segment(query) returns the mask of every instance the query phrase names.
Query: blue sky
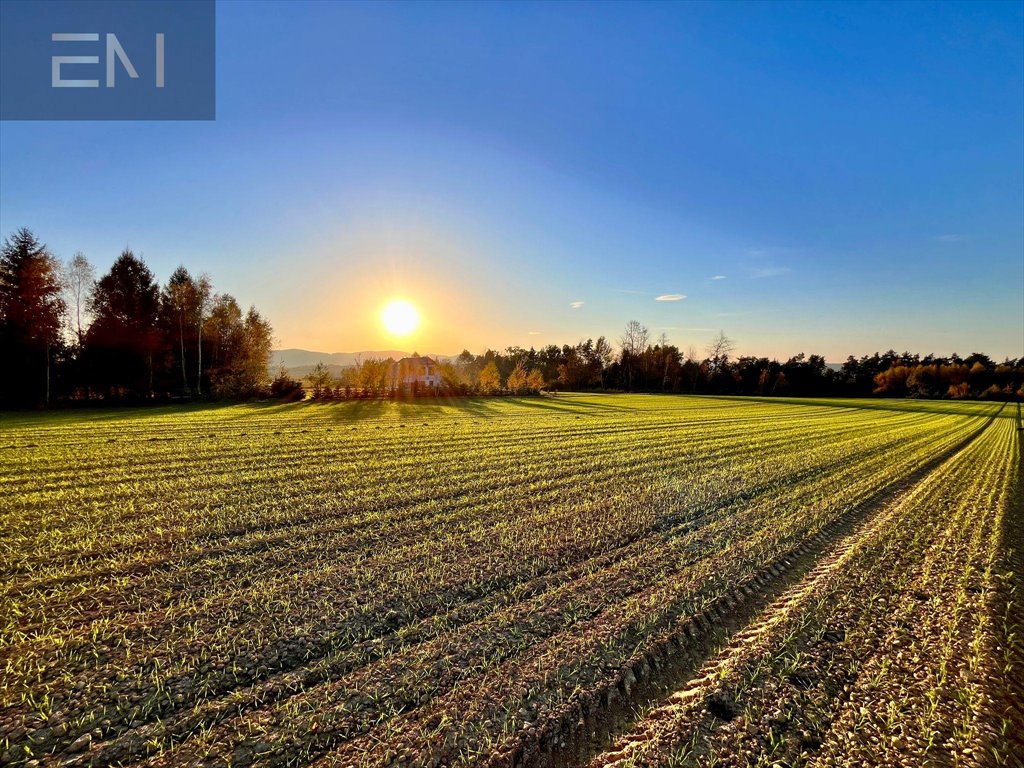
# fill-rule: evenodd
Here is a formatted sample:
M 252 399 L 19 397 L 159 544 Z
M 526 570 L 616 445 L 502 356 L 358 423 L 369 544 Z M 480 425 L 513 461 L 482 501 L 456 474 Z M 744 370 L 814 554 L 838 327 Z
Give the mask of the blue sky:
M 564 341 L 618 332 L 633 317 L 682 346 L 702 348 L 719 328 L 737 339 L 740 352 L 785 357 L 800 351 L 824 353 L 830 361 L 883 349 L 1024 356 L 1024 3 L 878 4 L 287 4 L 231 2 L 218 4 L 217 120 L 213 122 L 3 123 L 0 129 L 0 231 L 28 225 L 62 258 L 81 250 L 103 271 L 126 244 L 142 254 L 162 280 L 178 264 L 210 272 L 218 288 L 256 305 L 273 321 L 281 345 L 333 351 L 414 346 L 433 353 Z M 425 322 L 415 338 L 398 341 L 383 335 L 376 311 L 393 294 L 417 303 Z

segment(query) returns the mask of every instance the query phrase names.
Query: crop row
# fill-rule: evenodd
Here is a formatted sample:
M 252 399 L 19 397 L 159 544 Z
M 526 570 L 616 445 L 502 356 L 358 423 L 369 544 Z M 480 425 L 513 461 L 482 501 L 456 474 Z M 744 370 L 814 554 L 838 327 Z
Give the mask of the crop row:
M 997 419 L 982 437 L 934 470 L 906 496 L 880 512 L 840 544 L 806 579 L 782 596 L 760 620 L 740 634 L 685 687 L 651 712 L 613 748 L 594 759 L 592 766 L 807 764 L 834 766 L 875 765 L 1003 765 L 1012 759 L 1011 734 L 1016 724 L 998 713 L 1007 700 L 999 622 L 1004 607 L 999 582 L 1012 576 L 999 569 L 1007 526 L 1020 524 L 1020 450 L 1017 425 L 1008 417 Z
M 234 422 L 231 408 L 204 414 L 188 427 L 177 420 L 135 419 L 72 438 L 72 422 L 51 427 L 60 457 L 48 456 L 47 429 L 14 430 L 13 442 L 33 440 L 40 446 L 11 461 L 12 512 L 5 516 L 16 550 L 4 578 L 0 720 L 12 758 L 81 753 L 96 764 L 145 759 L 170 765 L 209 759 L 290 763 L 321 759 L 344 762 L 470 761 L 508 746 L 550 714 L 595 690 L 638 649 L 861 501 L 920 467 L 981 424 L 993 408 L 948 413 L 752 404 L 671 398 L 580 399 L 541 416 L 511 404 L 491 419 L 443 414 L 402 428 L 403 421 L 337 423 L 332 409 L 248 414 Z M 97 475 L 94 484 L 61 484 L 76 464 Z M 224 432 L 209 445 L 194 438 Z

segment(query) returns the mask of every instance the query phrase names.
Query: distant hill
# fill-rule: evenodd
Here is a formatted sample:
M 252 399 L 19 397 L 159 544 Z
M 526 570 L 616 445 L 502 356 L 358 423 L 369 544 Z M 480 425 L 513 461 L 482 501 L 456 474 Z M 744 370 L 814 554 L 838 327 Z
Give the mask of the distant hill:
M 348 353 L 343 352 L 331 353 L 292 348 L 271 351 L 270 370 L 275 373 L 282 365 L 294 376 L 301 377 L 307 375 L 319 362 L 327 365 L 332 374 L 339 375 L 343 368 L 354 366 L 358 360 L 391 358 L 395 360 L 409 356 L 409 352 L 394 350 L 364 351 Z M 449 360 L 453 356 L 430 354 L 428 356 L 440 361 Z

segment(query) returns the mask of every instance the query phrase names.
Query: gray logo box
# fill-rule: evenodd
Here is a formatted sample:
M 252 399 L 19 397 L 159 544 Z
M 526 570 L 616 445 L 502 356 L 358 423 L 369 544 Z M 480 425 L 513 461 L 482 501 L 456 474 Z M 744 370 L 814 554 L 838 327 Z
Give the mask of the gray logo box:
M 216 32 L 214 0 L 0 0 L 0 120 L 214 120 L 216 115 Z

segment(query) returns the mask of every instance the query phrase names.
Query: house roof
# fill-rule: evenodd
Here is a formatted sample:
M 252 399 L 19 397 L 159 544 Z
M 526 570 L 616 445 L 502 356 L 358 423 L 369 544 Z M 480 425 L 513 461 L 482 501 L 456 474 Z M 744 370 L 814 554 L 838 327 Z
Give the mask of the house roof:
M 431 364 L 436 364 L 436 361 L 427 356 L 418 356 L 414 357 L 406 357 L 397 361 L 399 365 L 404 364 L 422 365 Z

